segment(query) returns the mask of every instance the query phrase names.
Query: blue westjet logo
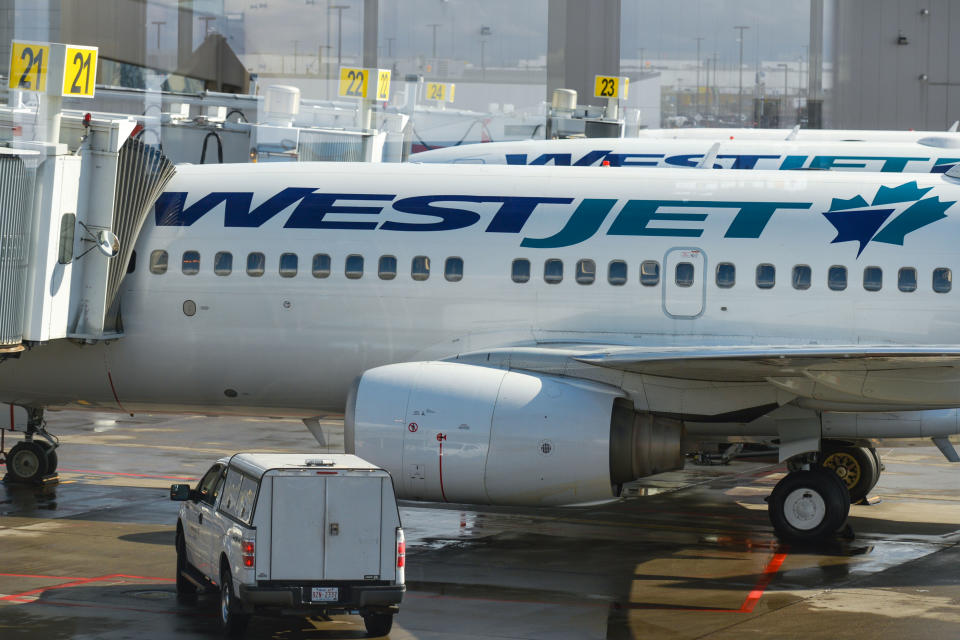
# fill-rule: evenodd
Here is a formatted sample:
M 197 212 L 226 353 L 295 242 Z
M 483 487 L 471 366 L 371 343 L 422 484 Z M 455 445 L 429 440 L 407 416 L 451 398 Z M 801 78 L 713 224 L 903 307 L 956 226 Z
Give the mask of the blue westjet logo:
M 939 196 L 923 198 L 933 187 L 919 188 L 916 180 L 896 187 L 880 186 L 870 204 L 860 195 L 848 199 L 834 198 L 828 211 L 823 214 L 836 229 L 837 234 L 832 243 L 855 241 L 859 243 L 858 258 L 870 242 L 877 242 L 903 246 L 906 235 L 936 221 L 947 217 L 945 212 L 955 201 L 940 201 Z M 890 217 L 897 211 L 897 216 Z

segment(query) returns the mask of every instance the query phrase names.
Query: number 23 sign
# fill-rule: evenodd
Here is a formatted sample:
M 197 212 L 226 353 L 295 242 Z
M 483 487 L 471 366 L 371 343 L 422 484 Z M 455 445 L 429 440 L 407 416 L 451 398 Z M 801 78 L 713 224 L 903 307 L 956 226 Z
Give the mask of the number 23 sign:
M 12 41 L 8 85 L 9 89 L 46 93 L 68 97 L 94 98 L 98 53 L 98 47 L 40 42 Z

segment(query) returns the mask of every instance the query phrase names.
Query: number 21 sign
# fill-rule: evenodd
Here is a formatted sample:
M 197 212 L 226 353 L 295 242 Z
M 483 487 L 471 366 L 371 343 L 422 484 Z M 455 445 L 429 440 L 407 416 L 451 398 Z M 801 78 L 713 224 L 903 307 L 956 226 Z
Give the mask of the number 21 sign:
M 14 41 L 11 44 L 11 54 L 9 67 L 8 88 L 71 97 L 94 98 L 98 53 L 98 47 L 40 42 Z

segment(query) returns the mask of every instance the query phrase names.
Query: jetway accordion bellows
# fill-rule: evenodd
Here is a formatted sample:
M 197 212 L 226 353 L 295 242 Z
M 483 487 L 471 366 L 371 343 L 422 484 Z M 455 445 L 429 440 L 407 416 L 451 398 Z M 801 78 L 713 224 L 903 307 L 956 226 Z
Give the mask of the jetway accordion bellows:
M 24 310 L 30 235 L 31 176 L 22 159 L 14 155 L 0 155 L 0 349 L 20 344 L 23 334 Z
M 113 216 L 112 230 L 120 240 L 120 253 L 110 263 L 107 291 L 107 309 L 113 305 L 129 263 L 139 233 L 155 201 L 173 176 L 175 171 L 174 164 L 155 147 L 130 137 L 120 149 Z

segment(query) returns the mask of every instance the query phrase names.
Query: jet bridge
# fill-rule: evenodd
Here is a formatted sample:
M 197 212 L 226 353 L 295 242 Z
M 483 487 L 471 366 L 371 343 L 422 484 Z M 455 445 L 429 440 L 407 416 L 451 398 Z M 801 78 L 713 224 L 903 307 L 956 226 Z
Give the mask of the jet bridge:
M 153 203 L 174 173 L 173 164 L 156 149 L 130 137 L 137 123 L 131 118 L 92 118 L 88 116 L 63 116 L 51 134 L 57 142 L 15 141 L 0 151 L 0 333 L 0 357 L 16 356 L 28 345 L 59 339 L 94 341 L 122 336 L 121 305 L 118 294 L 138 235 Z M 17 125 L 15 109 L 0 109 L 0 125 Z

